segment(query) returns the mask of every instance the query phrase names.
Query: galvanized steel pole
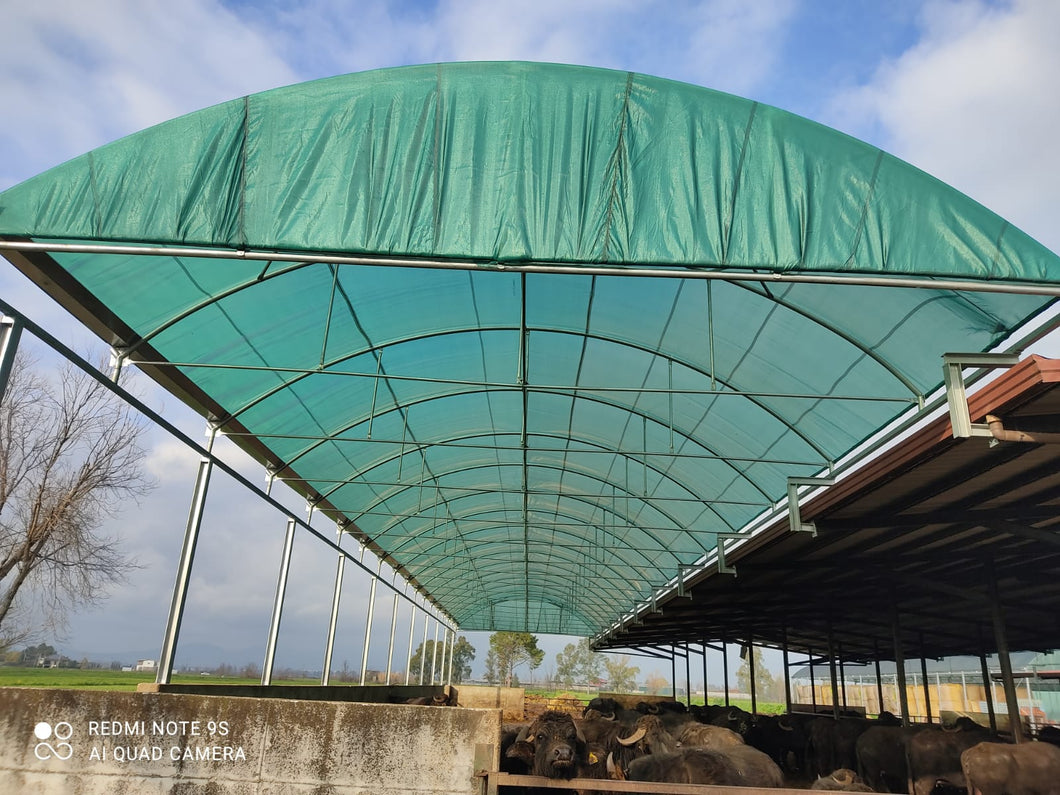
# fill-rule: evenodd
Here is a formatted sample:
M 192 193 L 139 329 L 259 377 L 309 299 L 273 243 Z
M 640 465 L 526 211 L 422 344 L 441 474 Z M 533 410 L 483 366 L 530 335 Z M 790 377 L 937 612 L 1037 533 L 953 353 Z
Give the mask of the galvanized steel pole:
M 896 672 L 896 683 L 903 726 L 909 726 L 910 719 L 907 688 L 905 674 L 905 664 L 904 649 L 902 643 L 899 613 L 892 590 L 892 604 L 893 608 L 892 619 L 892 630 L 894 645 Z
M 989 673 L 987 658 L 987 654 L 982 636 L 981 626 L 977 625 L 977 632 L 979 636 L 980 656 L 982 683 L 983 691 L 988 713 L 991 730 L 997 732 L 997 721 L 992 689 L 992 680 Z
M 293 519 L 288 518 L 274 603 L 261 679 L 261 685 L 266 686 L 271 684 L 275 654 L 291 558 L 296 524 Z
M 17 316 L 5 316 L 0 319 L 0 401 L 4 397 L 23 328 L 23 320 Z
M 722 641 L 722 657 L 723 665 L 724 687 L 724 696 L 725 706 L 730 706 L 729 682 L 728 675 L 727 642 Z
M 369 604 L 366 621 L 366 626 L 360 680 L 359 684 L 363 687 L 366 683 L 366 679 L 368 660 L 371 632 L 374 614 L 374 609 L 376 594 L 376 588 L 382 565 L 382 559 L 378 561 L 377 571 L 371 580 Z
M 985 562 L 991 609 L 991 615 L 994 628 L 999 663 L 1001 671 L 1010 729 L 1013 741 L 1018 744 L 1025 741 L 1013 675 L 1002 606 L 1000 602 L 996 573 L 991 559 L 987 558 Z
M 389 639 L 386 679 L 385 684 L 390 686 L 391 682 L 392 666 L 395 641 L 396 624 L 399 604 L 399 594 L 395 593 L 393 596 L 392 613 L 391 625 Z
M 321 678 L 321 685 L 329 685 L 332 658 L 339 611 L 341 593 L 346 556 L 340 552 L 338 557 L 333 597 L 333 601 Z M 339 525 L 337 531 L 337 545 L 341 546 L 344 527 Z
M 441 624 L 440 620 L 436 618 L 435 621 L 435 626 L 434 641 L 432 649 L 431 675 L 430 682 L 432 686 L 435 682 L 436 668 L 438 652 L 438 644 L 439 632 Z
M 921 667 L 921 671 L 923 679 L 922 685 L 925 704 L 925 709 L 927 721 L 929 725 L 933 724 L 929 685 L 928 677 L 927 662 L 924 652 L 923 643 L 923 633 L 919 633 Z
M 427 612 L 426 602 L 424 608 L 425 618 L 423 636 L 420 649 L 421 653 L 421 660 L 418 684 L 423 686 L 426 667 L 426 646 L 428 635 L 430 616 Z
M 177 643 L 188 591 L 197 542 L 202 520 L 210 477 L 213 468 L 212 457 L 203 457 L 200 461 L 179 562 L 171 605 L 162 647 L 156 679 L 157 684 L 168 684 L 171 679 Z M 209 436 L 207 452 L 211 452 L 217 429 L 212 425 L 208 430 Z
M 405 682 L 406 687 L 410 684 L 411 676 L 411 669 L 413 653 L 413 648 L 416 618 L 417 614 L 417 607 L 414 601 L 411 601 L 412 613 L 410 619 L 410 624 L 407 655 Z

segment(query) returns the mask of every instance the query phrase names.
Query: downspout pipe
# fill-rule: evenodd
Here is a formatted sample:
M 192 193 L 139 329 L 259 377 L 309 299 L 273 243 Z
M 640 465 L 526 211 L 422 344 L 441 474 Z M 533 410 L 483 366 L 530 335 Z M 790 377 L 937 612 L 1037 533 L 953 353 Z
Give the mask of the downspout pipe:
M 987 415 L 986 420 L 988 427 L 993 438 L 1002 441 L 1044 444 L 1060 444 L 1060 433 L 1052 432 L 1033 432 L 1005 429 L 1002 420 L 995 415 Z

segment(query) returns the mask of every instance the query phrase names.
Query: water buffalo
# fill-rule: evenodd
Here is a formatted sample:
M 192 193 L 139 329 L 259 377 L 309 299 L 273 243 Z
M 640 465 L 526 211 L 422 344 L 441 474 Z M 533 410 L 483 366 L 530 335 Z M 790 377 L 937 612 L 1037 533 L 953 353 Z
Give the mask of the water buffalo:
M 907 743 L 910 737 L 920 731 L 923 727 L 886 726 L 872 726 L 859 736 L 856 742 L 856 754 L 859 774 L 873 790 L 885 792 L 904 793 L 908 791 Z
M 571 715 L 558 711 L 547 711 L 535 720 L 505 751 L 506 758 L 522 760 L 526 765 L 530 774 L 555 779 L 569 779 L 578 776 L 581 770 L 589 766 L 589 752 L 584 738 L 578 730 Z
M 852 769 L 841 768 L 826 776 L 818 777 L 810 787 L 811 790 L 826 791 L 859 792 L 874 792 L 875 790 L 864 782 Z
M 964 751 L 961 756 L 962 771 L 967 784 L 969 795 L 1007 795 L 1012 792 L 1021 795 L 1060 795 L 1060 748 L 1047 743 L 1031 742 L 1016 745 L 988 742 L 982 742 Z
M 728 746 L 744 744 L 744 739 L 737 733 L 727 728 L 719 726 L 703 724 L 695 722 L 689 722 L 682 729 L 677 739 L 683 747 L 698 747 L 716 750 L 723 750 Z
M 939 781 L 958 787 L 962 787 L 966 784 L 961 767 L 961 754 L 970 747 L 992 738 L 992 733 L 969 720 L 960 723 L 953 729 L 925 728 L 911 736 L 907 741 L 908 791 L 913 795 L 928 795 Z
M 720 752 L 699 748 L 687 748 L 675 753 L 650 755 L 638 758 L 631 763 L 624 777 L 630 780 L 666 783 L 736 785 L 742 784 L 740 773 L 734 761 Z

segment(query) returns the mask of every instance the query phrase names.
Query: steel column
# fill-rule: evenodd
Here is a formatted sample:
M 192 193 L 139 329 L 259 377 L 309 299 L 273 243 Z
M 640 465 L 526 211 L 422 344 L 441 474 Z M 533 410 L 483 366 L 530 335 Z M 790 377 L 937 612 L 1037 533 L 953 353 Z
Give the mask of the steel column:
M 1024 742 L 1024 737 L 1012 669 L 1003 612 L 999 597 L 996 574 L 991 559 L 986 559 L 987 581 L 991 607 L 991 614 L 995 635 L 999 664 L 1001 671 L 1010 729 L 1013 741 L 1018 744 Z
M 418 684 L 423 685 L 426 668 L 426 645 L 428 637 L 429 623 L 431 617 L 427 611 L 425 602 L 424 609 L 425 617 L 423 635 L 420 648 L 421 656 L 421 661 Z
M 749 634 L 747 647 L 750 685 L 751 705 L 751 715 L 757 714 L 756 682 L 753 640 Z
M 920 641 L 921 670 L 923 681 L 922 686 L 924 697 L 927 722 L 929 725 L 933 723 L 928 676 L 927 663 L 923 648 L 923 635 L 921 632 L 919 637 Z
M 835 719 L 839 719 L 839 692 L 837 675 L 835 646 L 832 623 L 830 618 L 827 625 L 827 637 L 829 661 L 829 668 L 831 688 L 832 712 Z
M 690 667 L 690 652 L 688 643 L 686 640 L 685 647 L 685 658 L 686 688 L 686 706 L 691 706 L 691 690 Z
M 167 624 L 162 646 L 156 680 L 157 684 L 168 684 L 171 679 L 179 633 L 185 607 L 197 542 L 204 511 L 209 482 L 213 466 L 212 457 L 205 457 L 200 460 L 194 488 L 192 502 L 186 527 Z M 210 427 L 207 453 L 212 452 L 212 447 L 216 434 L 216 427 Z
M 334 647 L 334 643 L 339 613 L 340 601 L 346 556 L 340 551 L 338 558 L 333 597 L 333 601 L 321 678 L 321 685 L 329 685 L 331 665 Z M 340 524 L 337 530 L 337 545 L 341 546 L 344 529 Z
M 885 711 L 884 702 L 884 695 L 880 665 L 879 661 L 880 657 L 878 641 L 874 641 L 874 658 L 876 679 L 878 702 L 877 716 Z
M 987 708 L 991 730 L 997 732 L 997 721 L 992 690 L 992 680 L 989 673 L 986 650 L 981 635 L 981 629 L 976 628 L 979 634 L 981 672 L 984 697 Z
M 23 323 L 21 318 L 17 316 L 5 316 L 0 318 L 0 402 L 4 397 L 23 328 Z
M 702 647 L 702 663 L 704 690 L 704 707 L 709 703 L 708 696 L 709 690 L 707 660 L 707 646 L 706 642 L 703 642 Z
M 264 663 L 262 671 L 261 684 L 266 686 L 271 684 L 277 642 L 293 546 L 296 524 L 293 519 L 288 519 L 287 524 L 271 620 Z
M 671 670 L 672 694 L 675 701 L 677 697 L 676 674 L 676 656 L 672 645 L 670 654 L 671 660 Z
M 374 615 L 374 607 L 375 603 L 377 582 L 381 572 L 382 562 L 381 558 L 378 563 L 377 570 L 371 581 L 369 603 L 367 615 L 364 645 L 360 679 L 359 685 L 364 686 L 366 683 L 366 679 L 370 641 L 371 632 Z
M 815 676 L 813 658 L 813 649 L 808 647 L 809 662 L 809 666 L 811 681 L 811 705 L 813 713 L 817 714 L 817 709 Z
M 730 706 L 730 698 L 728 672 L 727 645 L 726 641 L 722 641 L 722 657 L 723 665 L 724 687 L 724 696 L 725 706 Z
M 390 630 L 386 676 L 386 686 L 391 684 L 392 667 L 395 639 L 396 625 L 399 602 L 399 594 L 395 593 L 393 597 L 391 626 Z
M 789 653 L 787 641 L 787 632 L 785 628 L 782 649 L 782 653 L 784 672 L 784 681 L 785 697 L 786 713 L 790 714 L 792 710 L 792 705 L 790 681 Z
M 908 699 L 908 695 L 906 687 L 904 650 L 901 640 L 901 631 L 899 613 L 892 590 L 892 603 L 893 607 L 892 620 L 892 629 L 894 644 L 896 671 L 896 688 L 898 692 L 900 710 L 903 726 L 908 726 L 910 722 Z
M 438 640 L 441 624 L 440 620 L 436 618 L 435 621 L 435 626 L 434 641 L 432 649 L 431 676 L 429 684 L 433 685 L 435 682 L 436 669 L 438 650 Z
M 417 613 L 417 607 L 414 600 L 410 600 L 412 611 L 410 622 L 406 667 L 405 686 L 409 685 L 411 680 L 411 666 L 412 662 L 415 625 Z

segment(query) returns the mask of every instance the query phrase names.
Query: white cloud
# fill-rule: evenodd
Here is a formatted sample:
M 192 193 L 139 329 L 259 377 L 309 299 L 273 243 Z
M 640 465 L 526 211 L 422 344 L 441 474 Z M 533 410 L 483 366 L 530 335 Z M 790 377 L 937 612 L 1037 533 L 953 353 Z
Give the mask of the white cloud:
M 214 0 L 183 0 L 177 4 L 158 0 L 110 0 L 88 3 L 77 0 L 36 0 L 30 3 L 11 3 L 4 9 L 5 45 L 0 50 L 0 94 L 3 98 L 6 123 L 0 133 L 0 189 L 120 136 L 191 111 L 252 92 L 297 81 L 295 73 L 273 53 L 267 41 Z
M 925 7 L 921 20 L 923 35 L 917 45 L 879 69 L 871 83 L 837 99 L 838 112 L 855 134 L 865 135 L 876 124 L 883 147 L 972 196 L 1054 249 L 1060 249 L 1060 236 L 1054 220 L 1060 205 L 1060 151 L 1055 144 L 1055 131 L 1060 125 L 1060 97 L 1054 84 L 1060 71 L 1060 5 L 1050 0 L 1020 0 L 1001 7 L 983 2 L 966 3 L 932 2 Z

